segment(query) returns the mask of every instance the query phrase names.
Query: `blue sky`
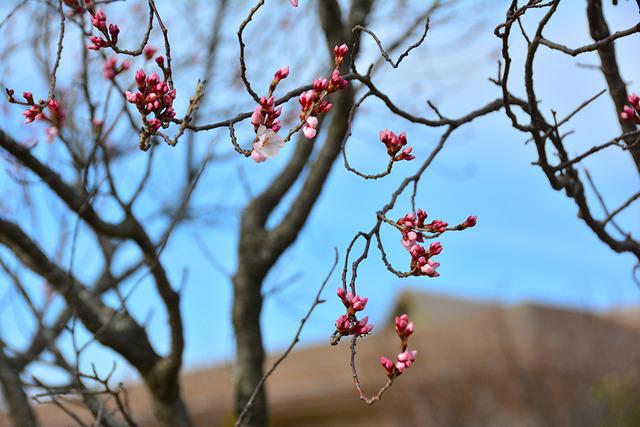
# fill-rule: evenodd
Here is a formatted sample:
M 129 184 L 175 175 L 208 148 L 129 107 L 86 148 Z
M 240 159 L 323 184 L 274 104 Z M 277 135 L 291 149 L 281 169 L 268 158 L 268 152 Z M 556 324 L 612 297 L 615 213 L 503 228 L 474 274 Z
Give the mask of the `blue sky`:
M 476 228 L 444 236 L 439 279 L 415 278 L 400 280 L 386 270 L 374 249 L 359 273 L 359 291 L 370 299 L 366 314 L 380 328 L 398 293 L 405 289 L 509 303 L 530 301 L 595 310 L 640 304 L 640 292 L 631 279 L 633 256 L 614 254 L 576 216 L 576 206 L 563 195 L 551 189 L 541 171 L 530 164 L 536 159 L 534 147 L 523 143 L 528 137 L 511 129 L 504 113 L 496 113 L 456 132 L 421 180 L 417 204 L 431 216 L 456 224 L 471 214 L 479 216 Z M 366 182 L 344 170 L 339 159 L 309 220 L 298 239 L 268 276 L 264 289 L 282 288 L 266 300 L 263 318 L 265 341 L 269 351 L 287 345 L 333 260 L 333 247 L 337 247 L 342 258 L 347 244 L 357 231 L 371 228 L 377 211 L 404 177 L 415 170 L 437 142 L 439 131 L 416 126 L 393 117 L 375 101 L 367 102 L 354 127 L 354 133 L 347 150 L 352 164 L 370 172 L 385 169 L 385 153 L 376 133 L 383 127 L 406 132 L 417 159 L 394 167 L 392 175 L 376 182 Z M 476 1 L 463 4 L 477 12 L 439 23 L 435 19 L 426 44 L 415 51 L 396 71 L 382 66 L 377 80 L 404 108 L 424 115 L 431 114 L 424 105 L 431 98 L 448 117 L 463 114 L 499 96 L 497 89 L 486 78 L 495 76 L 498 42 L 492 33 L 493 26 L 503 17 L 507 2 L 496 2 L 495 10 Z M 223 360 L 233 356 L 233 339 L 230 321 L 231 282 L 219 269 L 213 267 L 201 249 L 202 242 L 227 271 L 234 271 L 238 218 L 233 212 L 216 216 L 216 226 L 188 225 L 180 229 L 163 255 L 174 283 L 180 283 L 186 271 L 183 306 L 187 344 L 185 363 L 188 368 Z M 537 84 L 545 113 L 554 107 L 561 117 L 606 85 L 595 70 L 576 67 L 575 62 L 552 52 L 541 54 L 536 70 Z M 286 161 L 288 147 L 279 159 L 258 165 L 241 158 L 215 165 L 204 177 L 193 198 L 197 206 L 225 203 L 235 209 L 246 201 L 246 193 L 238 181 L 238 166 L 242 168 L 254 192 Z M 617 206 L 638 189 L 638 176 L 628 155 L 611 149 L 586 162 L 611 207 Z M 584 111 L 568 128 L 578 131 L 567 141 L 570 152 L 574 155 L 619 134 L 610 100 L 602 98 Z M 565 2 L 544 35 L 573 47 L 589 42 L 583 10 Z M 130 305 L 141 320 L 149 316 L 150 334 L 161 349 L 167 345 L 164 315 L 148 281 L 142 281 L 132 294 Z M 303 333 L 303 344 L 326 341 L 341 310 L 334 292 L 340 277 L 335 273 L 324 295 L 328 301 L 317 309 Z M 184 157 L 184 148 L 159 148 L 155 165 L 163 171 L 153 181 L 147 203 L 176 189 L 174 165 Z M 634 71 L 639 69 L 637 55 L 640 39 L 636 36 L 619 43 L 619 62 L 631 89 L 640 90 Z M 635 3 L 622 1 L 618 7 L 606 9 L 612 29 L 624 29 L 638 22 Z M 265 87 L 271 75 L 263 76 L 257 70 L 278 68 L 284 64 L 269 51 L 250 64 L 249 75 L 255 77 L 256 87 Z M 24 324 L 8 309 L 0 316 L 3 335 L 17 342 L 25 340 Z M 408 266 L 409 258 L 395 229 L 382 233 L 391 258 L 400 266 Z M 640 203 L 634 204 L 620 219 L 636 236 L 640 231 Z M 0 118 L 2 128 L 24 133 L 19 108 Z M 96 263 L 88 242 L 79 242 L 77 265 L 87 268 Z M 313 71 L 293 63 L 288 88 L 304 83 Z M 372 24 L 386 41 L 402 26 L 386 25 L 382 10 Z M 30 84 L 29 72 L 2 76 L 18 92 Z M 147 153 L 135 153 L 121 172 L 135 176 Z M 179 93 L 188 93 L 194 85 L 192 70 L 176 78 Z M 86 359 L 110 360 L 114 357 L 96 345 Z M 212 133 L 201 140 L 219 140 L 216 150 L 226 152 L 224 133 Z M 411 209 L 407 197 L 401 199 L 392 215 L 399 217 Z M 229 28 L 236 27 L 248 4 L 242 3 L 242 12 L 234 11 L 229 18 Z M 476 28 L 472 36 L 452 45 L 461 28 Z M 55 247 L 55 236 L 34 228 L 29 231 L 44 237 L 49 248 Z M 376 55 L 373 43 L 365 42 L 362 64 Z M 0 175 L 0 188 L 13 194 L 12 183 L 5 174 Z M 57 215 L 48 213 L 39 228 L 55 227 Z M 314 31 L 300 38 L 321 47 L 323 42 Z M 232 52 L 237 48 L 232 31 L 222 49 Z M 514 58 L 514 81 L 521 81 L 521 59 Z M 577 62 L 597 65 L 597 55 L 587 54 Z M 37 190 L 36 203 L 58 207 Z M 3 207 L 18 213 L 19 201 L 5 200 Z M 233 94 L 222 90 L 215 95 L 216 101 L 233 98 Z M 301 10 L 285 10 L 288 15 L 312 9 L 313 5 L 303 5 Z M 267 8 L 284 8 L 288 2 L 272 2 Z M 174 43 L 181 44 L 182 31 L 174 31 Z M 139 208 L 142 213 L 156 207 L 146 205 Z M 523 45 L 514 44 L 514 51 L 523 52 Z M 250 33 L 249 45 L 260 34 Z M 276 33 L 277 44 L 287 37 Z M 12 291 L 0 289 L 9 299 Z

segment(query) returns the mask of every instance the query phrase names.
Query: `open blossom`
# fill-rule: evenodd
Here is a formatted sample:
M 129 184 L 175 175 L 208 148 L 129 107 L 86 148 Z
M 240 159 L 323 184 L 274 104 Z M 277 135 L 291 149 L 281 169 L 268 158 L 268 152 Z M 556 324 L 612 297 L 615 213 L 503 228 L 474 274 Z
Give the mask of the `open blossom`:
M 253 149 L 251 153 L 251 158 L 258 163 L 263 162 L 269 158 L 275 157 L 279 152 L 280 150 L 285 144 L 281 136 L 276 133 L 271 129 L 267 129 L 264 125 L 260 125 L 257 131 L 257 137 L 253 144 Z

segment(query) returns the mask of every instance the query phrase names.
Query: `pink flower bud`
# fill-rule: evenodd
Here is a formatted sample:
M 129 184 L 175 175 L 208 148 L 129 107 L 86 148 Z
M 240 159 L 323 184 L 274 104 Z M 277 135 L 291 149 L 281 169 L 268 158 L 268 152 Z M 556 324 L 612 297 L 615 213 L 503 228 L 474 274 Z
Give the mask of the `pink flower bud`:
M 351 307 L 353 310 L 355 312 L 364 310 L 368 301 L 368 298 L 355 295 L 351 301 Z
M 294 7 L 298 7 L 298 0 L 290 0 L 291 5 Z
M 437 255 L 441 253 L 443 249 L 442 245 L 438 242 L 432 242 L 429 248 L 429 256 L 433 256 Z
M 401 374 L 412 365 L 416 358 L 417 352 L 416 350 L 410 351 L 408 350 L 404 352 L 397 355 L 397 361 L 395 366 L 399 373 Z
M 289 66 L 286 66 L 276 71 L 274 76 L 274 80 L 279 81 L 288 77 L 289 73 Z
M 145 59 L 149 60 L 154 57 L 155 53 L 157 52 L 157 48 L 154 47 L 150 45 L 146 45 L 143 51 L 145 58 Z
M 637 119 L 637 115 L 635 110 L 631 107 L 629 105 L 625 105 L 622 112 L 621 113 L 621 118 L 624 120 L 630 121 L 634 121 Z
M 430 224 L 426 225 L 426 229 L 427 227 L 431 232 L 436 233 L 441 233 L 445 231 L 449 224 L 440 220 L 435 220 L 430 223 Z
M 323 113 L 328 113 L 332 108 L 332 104 L 325 100 L 322 100 L 318 106 L 318 110 Z
M 127 101 L 131 103 L 136 103 L 141 99 L 142 95 L 140 92 L 132 93 L 134 92 L 126 91 L 125 94 Z
M 260 106 L 256 106 L 253 113 L 251 117 L 251 122 L 255 127 L 259 126 L 262 122 L 263 118 L 261 112 L 261 108 Z
M 399 161 L 404 160 L 409 161 L 415 159 L 415 156 L 411 155 L 412 149 L 411 147 L 407 147 L 402 150 L 400 154 L 394 158 L 395 161 Z
M 372 330 L 374 326 L 372 324 L 368 324 L 368 316 L 365 316 L 365 317 L 355 323 L 351 329 L 351 332 L 356 335 L 363 335 L 368 334 Z
M 144 87 L 145 83 L 146 76 L 143 70 L 141 69 L 140 69 L 136 72 L 135 76 L 135 80 L 139 88 L 140 87 Z
M 467 227 L 473 227 L 476 225 L 477 221 L 477 216 L 473 216 L 473 215 L 467 218 L 464 224 L 466 228 Z
M 394 373 L 394 363 L 389 359 L 383 356 L 381 357 L 380 358 L 380 364 L 382 365 L 386 372 L 388 377 L 392 377 Z
M 111 37 L 112 42 L 115 46 L 116 43 L 117 45 L 118 37 L 120 30 L 118 26 L 114 24 L 110 24 L 109 27 L 109 33 Z
M 409 337 L 413 333 L 414 327 L 413 322 L 411 322 L 406 314 L 395 317 L 395 328 L 396 332 L 401 339 L 405 339 Z
M 348 52 L 348 47 L 345 43 L 339 46 L 337 44 L 334 48 L 334 57 L 336 58 L 336 62 L 338 62 L 338 59 L 342 60 L 342 59 Z
M 351 329 L 351 323 L 346 315 L 340 315 L 337 320 L 336 318 L 335 324 L 336 328 L 339 332 L 344 334 L 348 334 L 350 329 Z
M 341 287 L 340 286 L 337 290 L 337 295 L 345 305 L 346 306 L 350 305 L 349 304 L 347 301 L 346 296 L 347 295 L 343 288 Z
M 416 213 L 418 220 L 418 227 L 422 228 L 423 224 L 424 226 L 424 221 L 425 221 L 427 217 L 427 213 L 420 209 L 418 209 Z
M 316 117 L 312 116 L 311 116 L 306 119 L 307 126 L 308 125 L 313 128 L 316 128 L 318 123 L 318 119 Z
M 316 135 L 317 132 L 315 128 L 311 127 L 312 126 L 305 125 L 303 129 L 303 133 L 307 139 L 313 139 Z
M 149 75 L 146 80 L 147 84 L 151 86 L 155 86 L 159 84 L 160 83 L 160 79 L 157 73 L 155 72 L 151 72 L 153 73 Z
M 319 78 L 314 81 L 313 88 L 316 92 L 322 92 L 322 91 L 327 89 L 329 85 L 329 81 L 323 78 Z
M 306 123 L 303 129 L 303 134 L 309 139 L 313 139 L 316 135 L 316 128 L 318 123 L 318 119 L 314 116 L 310 116 L 306 119 Z
M 155 61 L 160 68 L 164 69 L 164 56 L 159 55 L 161 56 L 156 57 Z
M 440 264 L 436 262 L 430 261 L 432 260 L 427 260 L 427 263 L 420 268 L 421 272 L 425 275 L 429 277 L 437 277 L 441 275 L 436 271 L 436 269 Z
M 102 9 L 98 9 L 91 17 L 91 21 L 94 26 L 98 29 L 103 31 L 106 30 L 106 16 L 103 10 Z
M 154 119 L 149 120 L 147 124 L 150 132 L 153 133 L 157 132 L 157 130 L 161 127 L 162 123 L 161 121 L 156 118 L 152 118 Z

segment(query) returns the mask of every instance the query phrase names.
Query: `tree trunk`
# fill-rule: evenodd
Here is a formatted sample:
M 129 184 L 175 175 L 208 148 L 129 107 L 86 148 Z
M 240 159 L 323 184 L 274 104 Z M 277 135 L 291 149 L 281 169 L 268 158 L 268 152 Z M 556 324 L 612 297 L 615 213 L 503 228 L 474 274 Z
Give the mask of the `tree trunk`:
M 183 401 L 179 397 L 172 401 L 168 401 L 161 400 L 154 396 L 153 397 L 153 409 L 154 415 L 159 427 L 193 427 L 189 415 Z M 135 414 L 132 415 L 135 419 Z
M 11 366 L 11 360 L 5 357 L 0 348 L 0 384 L 4 398 L 8 407 L 9 413 L 16 427 L 37 427 L 38 425 L 35 416 L 29 403 L 29 399 L 23 389 L 18 370 Z
M 260 323 L 260 318 L 263 298 L 261 292 L 262 274 L 257 274 L 241 260 L 237 272 L 233 279 L 234 289 L 233 320 L 236 342 L 236 363 L 233 374 L 235 386 L 235 411 L 236 415 L 241 413 L 261 378 L 263 374 L 264 352 Z M 262 387 L 252 404 L 243 425 L 247 427 L 267 427 L 268 411 L 265 387 Z
M 163 362 L 169 362 L 165 359 L 155 368 L 155 372 L 145 378 L 152 399 L 153 411 L 158 426 L 163 427 L 192 427 L 193 425 L 190 418 L 185 404 L 181 397 L 179 381 L 179 370 L 169 369 L 169 365 L 162 365 Z

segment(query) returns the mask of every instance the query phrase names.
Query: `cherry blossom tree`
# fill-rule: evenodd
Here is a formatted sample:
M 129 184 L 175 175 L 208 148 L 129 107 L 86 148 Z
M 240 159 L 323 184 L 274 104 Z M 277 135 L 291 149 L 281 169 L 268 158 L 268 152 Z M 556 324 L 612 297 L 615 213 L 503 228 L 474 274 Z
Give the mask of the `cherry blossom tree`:
M 6 173 L 21 203 L 0 213 L 0 267 L 36 325 L 27 342 L 17 344 L 0 339 L 0 385 L 15 425 L 39 426 L 28 397 L 57 406 L 82 426 L 84 422 L 60 396 L 79 395 L 97 425 L 136 425 L 122 388 L 112 385 L 113 370 L 86 369 L 88 351 L 96 342 L 118 355 L 137 372 L 148 392 L 158 426 L 189 426 L 193 424 L 179 382 L 185 349 L 183 288 L 186 278 L 177 276 L 166 253 L 182 226 L 239 217 L 237 248 L 219 249 L 237 252 L 237 262 L 229 276 L 233 287 L 232 318 L 235 340 L 234 380 L 236 425 L 266 426 L 269 419 L 265 381 L 293 349 L 339 262 L 343 266 L 336 297 L 345 309 L 330 326 L 332 346 L 348 338 L 355 397 L 367 404 L 376 403 L 421 356 L 409 343 L 415 326 L 405 314 L 394 318 L 400 345 L 397 355 L 380 355 L 381 388 L 369 395 L 358 378 L 356 349 L 375 328 L 363 314 L 368 304 L 367 289 L 358 282 L 358 270 L 375 250 L 391 276 L 436 279 L 443 245 L 436 239 L 477 226 L 478 218 L 465 210 L 450 223 L 428 216 L 426 202 L 419 197 L 420 180 L 453 135 L 476 120 L 503 110 L 507 117 L 505 124 L 530 135 L 539 151 L 539 164 L 554 189 L 563 189 L 579 208 L 581 218 L 613 250 L 640 255 L 639 245 L 628 232 L 621 240 L 611 236 L 608 224 L 623 234 L 613 218 L 638 198 L 638 194 L 599 222 L 590 213 L 576 165 L 583 159 L 607 147 L 619 147 L 637 157 L 638 96 L 627 96 L 615 62 L 614 41 L 638 33 L 640 26 L 609 34 L 600 1 L 588 0 L 588 14 L 594 42 L 574 50 L 542 37 L 542 31 L 561 1 L 532 0 L 522 7 L 515 0 L 495 33 L 502 44 L 502 62 L 495 80 L 496 98 L 447 115 L 429 100 L 429 110 L 415 114 L 408 103 L 394 101 L 379 82 L 380 75 L 392 74 L 407 56 L 418 53 L 428 40 L 429 28 L 461 5 L 436 0 L 421 7 L 394 40 L 378 36 L 388 21 L 372 19 L 382 2 L 367 0 L 304 2 L 256 2 L 250 5 L 218 0 L 210 24 L 202 31 L 175 18 L 197 13 L 202 4 L 188 1 L 178 13 L 167 13 L 160 1 L 49 0 L 17 3 L 0 24 L 30 29 L 29 50 L 17 42 L 3 42 L 1 56 L 14 67 L 23 67 L 25 54 L 33 66 L 16 86 L 0 81 L 6 88 L 6 113 L 15 124 L 21 112 L 25 123 L 0 130 L 0 144 Z M 266 278 L 297 240 L 340 156 L 346 171 L 364 180 L 384 179 L 408 163 L 415 167 L 368 219 L 372 226 L 356 233 L 324 280 L 287 349 L 271 367 L 266 367 L 261 321 Z M 567 155 L 559 128 L 589 102 L 564 119 L 544 119 L 533 87 L 532 62 L 540 46 L 573 55 L 598 50 L 623 134 L 572 159 Z M 382 172 L 371 173 L 353 166 L 367 162 L 347 158 L 347 145 L 366 101 L 382 104 L 390 122 L 375 129 L 385 150 Z M 234 182 L 245 188 L 248 201 L 239 211 L 200 212 L 193 199 L 210 169 L 223 166 L 232 159 L 242 165 Z M 168 345 L 154 343 L 146 320 L 133 312 L 131 298 L 139 286 L 151 286 L 163 313 Z M 520 98 L 510 86 L 511 50 L 509 40 L 515 27 L 528 44 L 525 75 L 526 97 Z M 275 22 L 281 29 L 292 22 L 314 28 L 315 46 L 287 38 L 285 55 L 268 29 Z M 440 136 L 427 156 L 416 155 L 410 127 L 430 128 Z M 406 265 L 395 265 L 387 254 L 382 229 L 397 232 L 395 244 L 406 249 Z M 272 168 L 273 174 L 261 185 L 243 183 L 245 168 Z M 63 374 L 63 385 L 29 373 L 34 365 L 45 363 Z M 531 9 L 547 11 L 532 39 L 521 22 Z M 266 70 L 252 47 L 258 45 L 260 55 L 276 51 L 280 68 Z M 549 140 L 560 155 L 560 164 L 550 165 L 545 146 Z M 377 55 L 372 62 L 361 56 L 363 43 L 370 43 Z M 220 42 L 231 27 L 237 36 L 233 48 Z M 307 78 L 293 62 L 302 62 L 316 78 Z M 154 187 L 166 175 L 172 175 L 168 189 Z M 393 129 L 400 118 L 408 129 Z M 361 226 L 345 211 L 345 221 Z M 284 90 L 289 81 L 302 82 Z M 228 80 L 215 81 L 224 72 Z

